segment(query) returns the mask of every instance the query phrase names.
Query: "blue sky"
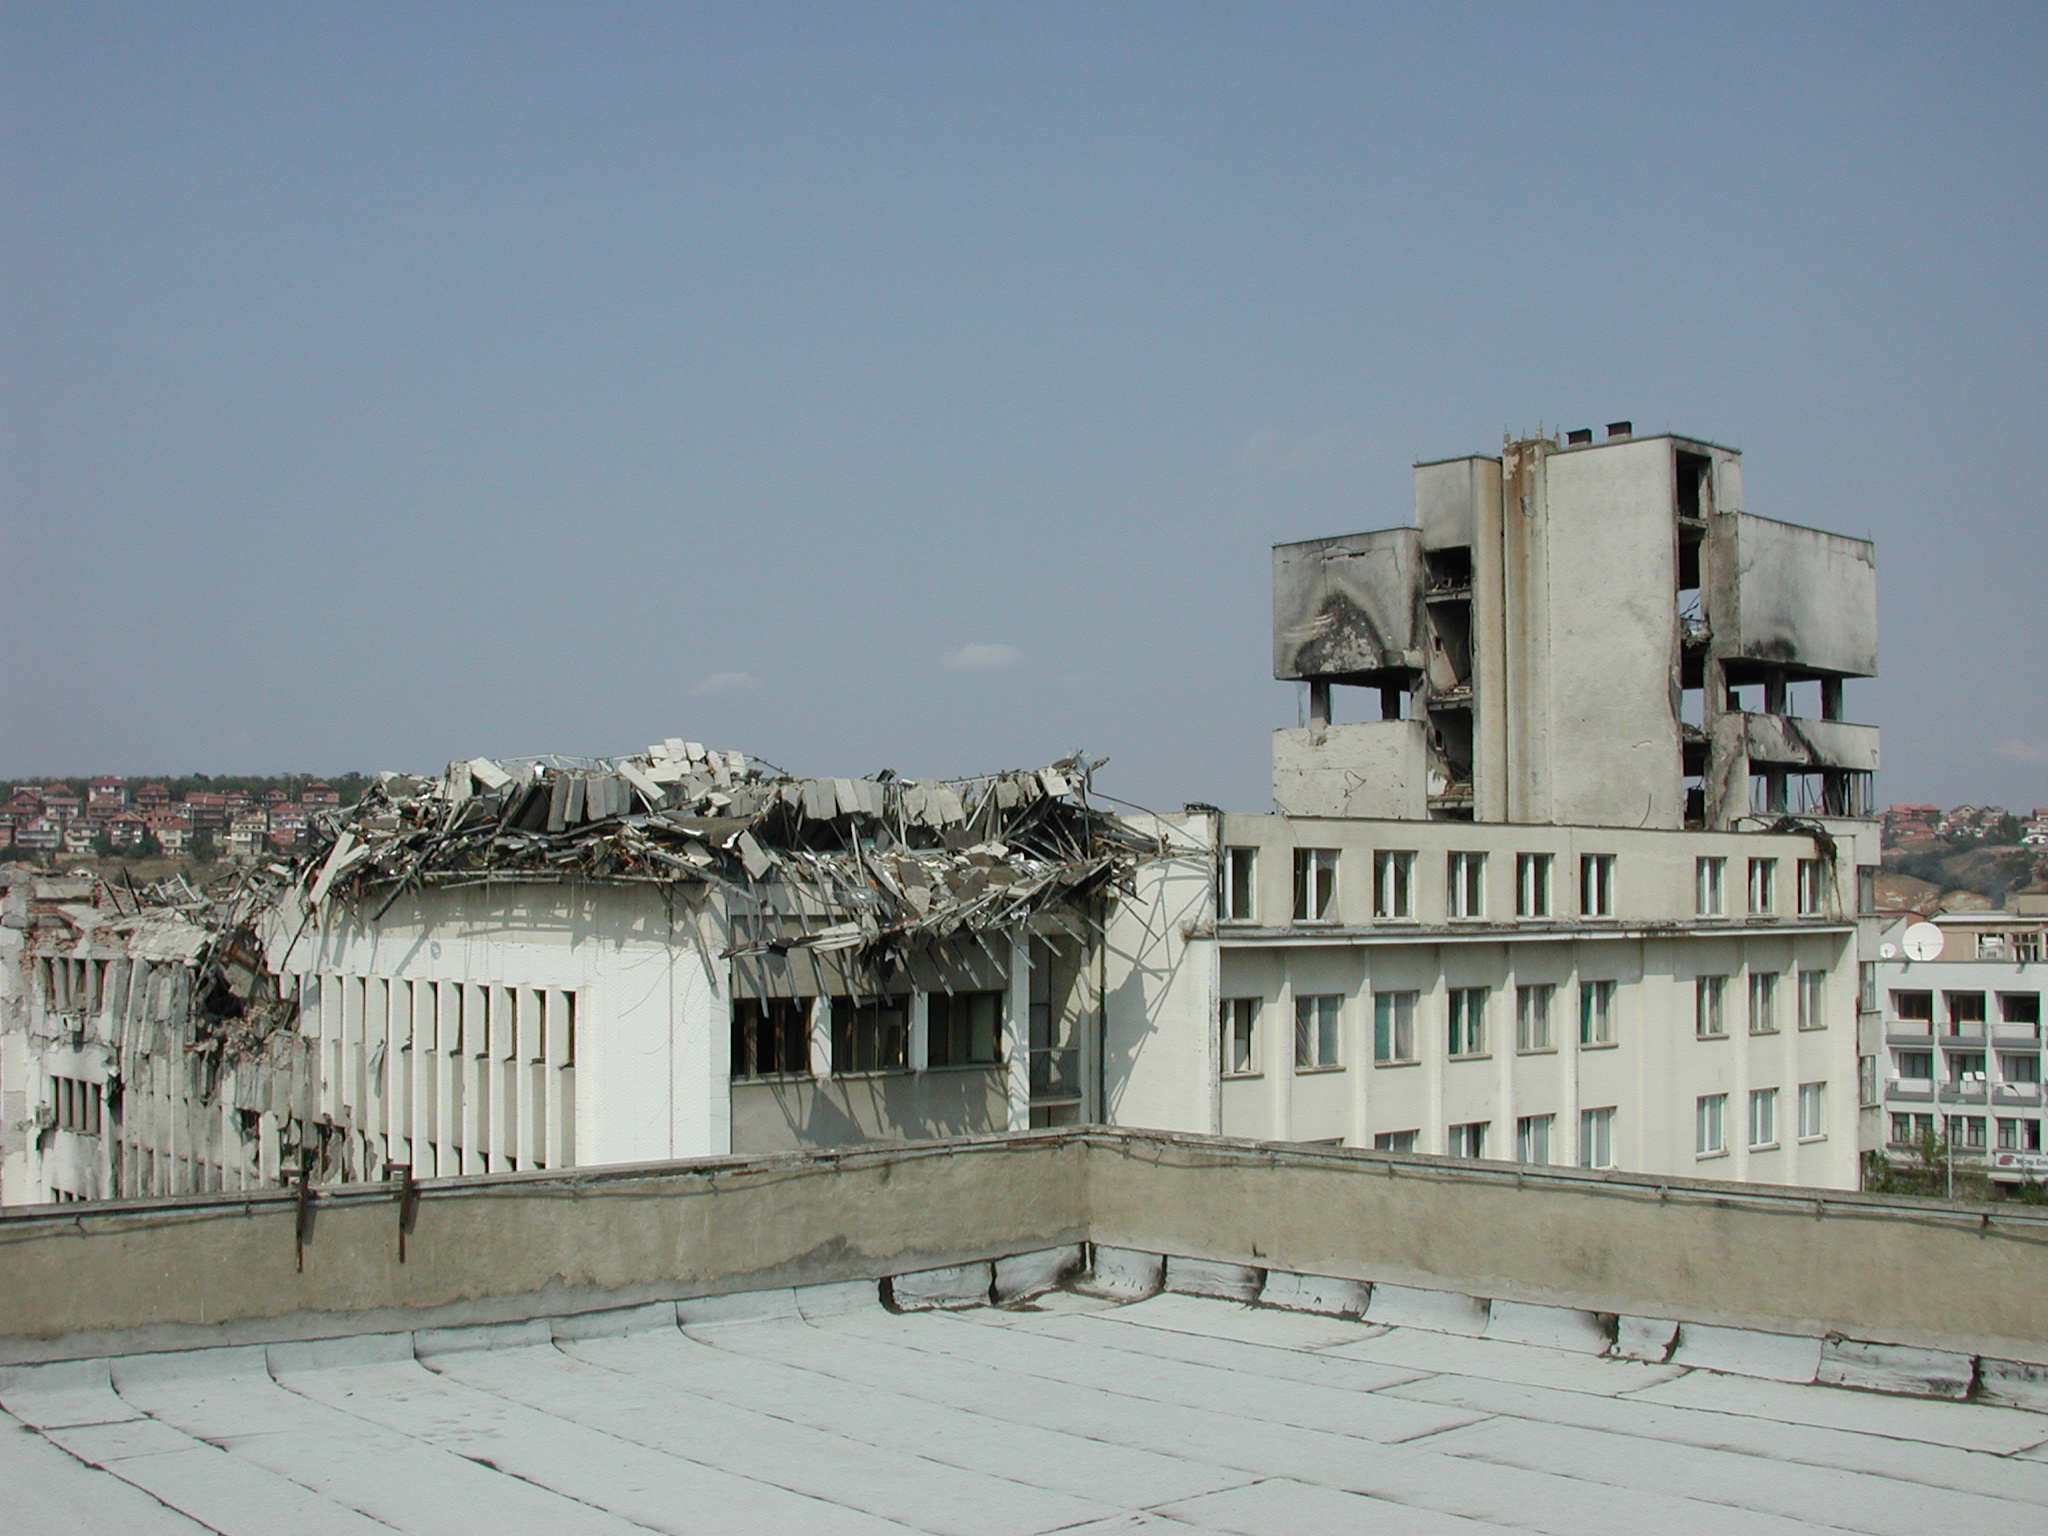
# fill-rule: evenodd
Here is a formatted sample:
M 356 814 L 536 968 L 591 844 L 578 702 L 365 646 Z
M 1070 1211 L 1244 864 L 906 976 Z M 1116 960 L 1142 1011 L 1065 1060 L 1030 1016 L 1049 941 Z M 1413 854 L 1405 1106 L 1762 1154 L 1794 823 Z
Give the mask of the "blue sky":
M 1412 460 L 1497 448 L 1502 434 L 1630 419 L 1742 447 L 1750 510 L 1878 539 L 1884 677 L 1850 688 L 1850 714 L 1886 728 L 1883 798 L 2048 804 L 2048 629 L 2041 592 L 2048 296 L 2048 7 L 1190 5 L 71 5 L 0 10 L 6 227 L 0 389 L 7 590 L 0 774 L 431 767 L 456 754 L 623 751 L 671 734 L 748 750 L 798 771 L 942 773 L 1106 752 L 1105 788 L 1145 804 L 1266 805 L 1267 730 L 1296 721 L 1295 691 L 1269 678 L 1266 547 L 1409 519 Z

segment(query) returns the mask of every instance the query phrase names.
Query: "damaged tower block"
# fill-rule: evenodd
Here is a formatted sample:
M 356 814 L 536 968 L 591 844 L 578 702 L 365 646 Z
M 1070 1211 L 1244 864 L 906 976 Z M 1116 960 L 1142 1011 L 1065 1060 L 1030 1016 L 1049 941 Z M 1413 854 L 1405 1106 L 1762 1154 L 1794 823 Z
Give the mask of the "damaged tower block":
M 1737 451 L 1671 435 L 1635 436 L 1629 423 L 1613 423 L 1597 445 L 1589 432 L 1508 442 L 1501 452 L 1416 465 L 1416 525 L 1275 546 L 1273 553 L 1274 676 L 1307 684 L 1307 723 L 1274 735 L 1275 799 L 1288 814 L 1625 827 L 1722 829 L 1788 815 L 1867 817 L 1878 760 L 1877 729 L 1844 719 L 1844 681 L 1877 672 L 1875 566 L 1870 543 L 1746 513 Z M 1338 721 L 1333 706 L 1351 688 L 1371 696 L 1362 719 Z

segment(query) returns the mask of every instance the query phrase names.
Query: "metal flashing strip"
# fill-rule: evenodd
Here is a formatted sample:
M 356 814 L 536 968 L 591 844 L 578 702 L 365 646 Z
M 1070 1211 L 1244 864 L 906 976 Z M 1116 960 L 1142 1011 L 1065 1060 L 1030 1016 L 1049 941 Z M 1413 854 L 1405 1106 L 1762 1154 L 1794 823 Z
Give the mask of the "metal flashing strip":
M 1766 923 L 1718 922 L 1713 924 L 1619 925 L 1607 929 L 1527 923 L 1508 925 L 1411 926 L 1407 927 L 1338 925 L 1315 928 L 1257 928 L 1218 924 L 1214 937 L 1219 945 L 1233 948 L 1413 945 L 1459 943 L 1592 942 L 1681 938 L 1846 935 L 1857 933 L 1854 923 L 1789 923 L 1775 920 Z

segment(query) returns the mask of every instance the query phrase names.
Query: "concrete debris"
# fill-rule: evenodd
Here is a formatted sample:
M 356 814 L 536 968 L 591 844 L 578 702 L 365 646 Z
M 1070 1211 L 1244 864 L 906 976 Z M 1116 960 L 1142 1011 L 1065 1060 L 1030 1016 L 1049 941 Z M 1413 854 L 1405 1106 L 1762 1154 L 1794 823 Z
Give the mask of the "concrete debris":
M 961 933 L 1014 931 L 1055 906 L 1071 914 L 1082 899 L 1126 882 L 1132 865 L 1162 852 L 1158 842 L 1086 802 L 1094 763 L 1077 756 L 1046 767 L 943 782 L 874 777 L 798 778 L 744 755 L 671 738 L 634 757 L 602 760 L 457 761 L 439 778 L 383 774 L 357 805 L 320 816 L 293 879 L 315 910 L 330 902 L 380 915 L 405 889 L 506 881 L 653 882 L 689 901 L 717 889 L 745 897 L 733 910 L 830 915 L 826 923 L 735 925 L 726 955 L 857 950 L 864 965 L 883 965 Z M 763 891 L 770 886 L 803 893 L 794 905 Z

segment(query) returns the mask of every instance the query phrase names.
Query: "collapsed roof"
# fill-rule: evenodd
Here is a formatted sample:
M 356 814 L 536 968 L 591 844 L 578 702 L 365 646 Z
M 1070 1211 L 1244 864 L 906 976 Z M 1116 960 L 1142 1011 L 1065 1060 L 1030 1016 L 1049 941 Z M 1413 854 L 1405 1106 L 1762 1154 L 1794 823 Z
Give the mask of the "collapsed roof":
M 318 814 L 296 878 L 315 907 L 334 901 L 377 917 L 408 889 L 520 881 L 651 883 L 691 900 L 719 888 L 736 897 L 728 911 L 788 916 L 794 922 L 735 925 L 728 953 L 858 950 L 866 963 L 926 947 L 958 934 L 1011 930 L 1126 880 L 1133 864 L 1162 852 L 1159 842 L 1086 800 L 1095 763 L 1076 755 L 1043 768 L 958 779 L 799 778 L 748 756 L 671 738 L 636 756 L 596 760 L 458 761 L 434 779 L 386 773 L 355 806 Z

